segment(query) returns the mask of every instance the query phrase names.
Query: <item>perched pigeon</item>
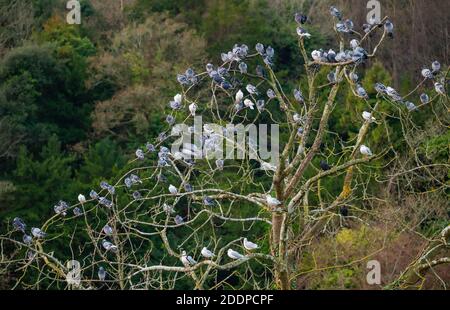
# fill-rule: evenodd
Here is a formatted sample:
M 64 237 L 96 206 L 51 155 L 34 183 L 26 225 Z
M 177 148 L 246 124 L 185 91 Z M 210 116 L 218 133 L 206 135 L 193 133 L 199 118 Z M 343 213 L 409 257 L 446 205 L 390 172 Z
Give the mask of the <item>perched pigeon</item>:
M 264 53 L 264 45 L 260 43 L 257 43 L 255 47 L 256 51 L 261 55 L 265 54 Z
M 194 265 L 197 263 L 192 257 L 186 254 L 186 251 L 182 251 L 181 260 L 183 264 L 183 265 L 187 266 Z
M 328 73 L 327 78 L 329 82 L 333 84 L 336 83 L 337 79 L 336 78 L 336 72 L 332 71 L 333 72 Z
M 197 105 L 194 103 L 193 103 L 189 105 L 189 110 L 192 116 L 196 116 L 195 115 L 197 109 Z
M 267 97 L 270 99 L 272 99 L 276 97 L 276 96 L 275 92 L 271 89 L 268 89 L 266 95 L 267 93 Z
M 294 18 L 297 23 L 300 24 L 305 24 L 307 21 L 308 17 L 306 15 L 299 13 L 295 13 L 295 14 Z
M 302 123 L 303 119 L 298 113 L 296 113 L 293 115 L 293 119 L 295 123 Z
M 254 85 L 250 84 L 249 83 L 246 87 L 246 89 L 249 93 L 253 95 L 257 95 L 258 93 L 257 89 Z
M 146 149 L 150 152 L 155 152 L 156 150 L 155 146 L 152 144 L 147 142 L 146 145 Z
M 272 164 L 261 160 L 260 163 L 261 164 L 260 169 L 266 171 L 273 171 L 275 172 L 277 168 L 276 166 Z
M 356 92 L 359 97 L 367 99 L 368 97 L 368 95 L 365 89 L 359 84 L 357 84 L 356 88 Z
M 180 94 L 176 94 L 174 97 L 174 101 L 178 103 L 179 104 L 183 103 L 182 102 L 182 95 Z
M 424 68 L 421 72 L 422 76 L 427 79 L 433 79 L 434 77 L 432 72 L 428 68 Z
M 169 192 L 173 195 L 175 195 L 179 192 L 178 191 L 176 187 L 174 185 L 170 184 L 168 190 L 169 188 Z
M 249 99 L 245 99 L 244 102 L 244 106 L 250 108 L 252 110 L 254 110 L 254 103 Z
M 139 149 L 137 149 L 135 153 L 135 154 L 137 158 L 137 159 L 142 160 L 143 160 L 145 156 L 143 150 Z
M 342 15 L 340 11 L 334 6 L 331 6 L 330 8 L 330 12 L 332 16 L 337 18 L 338 20 L 342 20 Z
M 266 201 L 269 206 L 271 207 L 275 207 L 280 205 L 282 203 L 279 200 L 269 195 L 266 196 Z
M 442 95 L 445 95 L 446 94 L 445 91 L 444 85 L 438 82 L 435 83 L 435 88 L 436 92 Z
M 215 163 L 218 170 L 221 170 L 219 171 L 223 170 L 224 166 L 224 160 L 222 159 L 217 159 Z
M 211 197 L 205 196 L 204 195 L 203 200 L 204 205 L 208 206 L 212 206 L 216 204 L 215 203 L 214 201 Z
M 102 244 L 103 248 L 107 251 L 110 251 L 114 253 L 118 250 L 117 246 L 108 241 L 104 239 L 102 242 Z
M 354 39 L 350 41 L 350 45 L 352 49 L 357 49 L 355 48 L 359 47 L 360 43 L 358 40 Z
M 256 75 L 260 77 L 264 77 L 265 76 L 265 72 L 264 68 L 260 65 L 257 65 L 256 70 L 255 68 L 256 72 Z
M 24 234 L 23 237 L 23 242 L 28 245 L 30 245 L 32 242 L 32 237 L 30 235 Z
M 32 235 L 36 238 L 45 238 L 47 234 L 40 229 L 38 228 L 32 227 L 31 230 Z
M 243 243 L 245 249 L 249 250 L 253 250 L 258 248 L 260 247 L 256 244 L 250 241 L 246 238 L 244 238 Z
M 202 256 L 206 258 L 211 258 L 215 257 L 215 254 L 209 250 L 205 247 L 203 247 L 201 251 Z
M 228 257 L 232 258 L 233 259 L 238 260 L 244 258 L 245 256 L 236 251 L 232 250 L 233 249 L 228 249 L 227 253 Z
M 425 104 L 429 103 L 430 99 L 428 95 L 425 93 L 424 93 L 420 95 L 420 99 L 423 104 Z
M 174 220 L 176 224 L 176 225 L 180 225 L 180 224 L 184 223 L 184 222 L 183 218 L 179 215 L 176 215 L 174 219 Z
M 304 98 L 301 91 L 297 89 L 295 89 L 294 92 L 294 97 L 296 100 L 297 101 L 301 103 L 305 102 L 304 101 Z
M 75 207 L 73 210 L 73 212 L 74 216 L 75 216 L 77 217 L 82 215 L 83 214 L 80 208 L 79 207 Z
M 248 70 L 248 67 L 246 63 L 244 62 L 239 63 L 239 67 L 238 65 L 241 74 L 246 74 Z
M 355 83 L 358 82 L 359 78 L 357 74 L 353 72 L 352 71 L 349 75 L 350 80 Z
M 374 87 L 377 92 L 377 93 L 382 94 L 386 93 L 386 89 L 387 90 L 385 85 L 381 83 L 376 83 Z
M 98 199 L 99 197 L 99 195 L 93 190 L 91 190 L 89 194 L 89 196 L 93 199 Z
M 184 183 L 184 188 L 186 192 L 192 192 L 193 190 L 193 188 L 191 184 L 187 183 L 185 185 Z
M 256 104 L 257 108 L 259 111 L 263 111 L 265 106 L 265 101 L 261 99 L 259 100 L 257 100 Z
M 235 103 L 237 103 L 241 102 L 244 97 L 244 95 L 242 91 L 240 90 L 236 93 L 235 98 Z
M 106 278 L 106 272 L 104 268 L 102 267 L 100 267 L 98 271 L 98 277 L 100 281 L 104 281 Z
M 417 106 L 413 103 L 409 101 L 405 102 L 405 104 L 406 108 L 410 111 L 413 111 L 417 109 Z
M 311 36 L 311 34 L 307 32 L 304 28 L 300 27 L 297 27 L 297 35 L 301 38 L 310 38 Z
M 441 68 L 441 64 L 437 61 L 434 61 L 432 64 L 432 69 L 434 74 L 438 73 L 439 72 Z
M 322 160 L 320 163 L 320 166 L 323 171 L 327 171 L 331 169 L 331 167 L 326 161 Z
M 13 226 L 15 229 L 20 231 L 25 232 L 26 226 L 25 222 L 20 218 L 19 217 L 15 217 L 13 220 Z
M 78 196 L 78 200 L 81 204 L 86 203 L 86 198 L 83 194 L 79 194 Z
M 105 235 L 110 236 L 113 234 L 113 230 L 112 227 L 107 224 L 103 227 L 103 229 L 102 230 Z
M 385 30 L 389 37 L 393 38 L 394 25 L 393 24 L 390 20 L 386 20 L 385 24 L 384 25 Z
M 390 97 L 395 101 L 401 101 L 403 99 L 400 95 L 395 89 L 391 87 L 387 87 L 386 90 L 386 94 Z
M 373 122 L 377 120 L 372 116 L 372 114 L 370 112 L 364 111 L 362 114 L 363 119 L 368 122 Z
M 360 153 L 366 156 L 371 156 L 373 155 L 371 150 L 366 146 L 365 145 L 361 145 L 360 148 Z
M 171 214 L 175 212 L 173 206 L 167 205 L 169 204 L 164 203 L 162 207 L 164 212 L 169 213 L 167 214 Z

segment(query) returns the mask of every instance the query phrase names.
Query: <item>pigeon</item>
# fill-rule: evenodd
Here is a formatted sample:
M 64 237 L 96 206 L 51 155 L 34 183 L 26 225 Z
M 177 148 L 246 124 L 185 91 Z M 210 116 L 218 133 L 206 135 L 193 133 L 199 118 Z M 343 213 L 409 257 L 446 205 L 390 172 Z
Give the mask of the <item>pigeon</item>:
M 368 97 L 368 95 L 366 91 L 361 85 L 357 84 L 356 88 L 356 92 L 359 97 L 367 99 Z
M 256 75 L 260 77 L 264 77 L 265 76 L 265 72 L 264 68 L 260 65 L 257 65 L 256 70 L 255 68 L 256 72 Z
M 175 101 L 170 101 L 169 106 L 172 110 L 179 110 L 181 108 L 181 104 Z
M 58 215 L 66 216 L 67 212 L 66 213 L 66 209 L 64 205 L 58 204 L 59 205 L 55 205 L 54 208 L 55 213 Z
M 38 228 L 32 227 L 31 230 L 32 235 L 36 238 L 41 239 L 41 238 L 45 238 L 47 234 L 40 229 Z
M 89 196 L 93 199 L 98 199 L 99 197 L 99 195 L 93 190 L 91 190 L 89 194 Z
M 393 33 L 394 27 L 393 23 L 389 20 L 386 20 L 385 24 L 384 25 L 385 30 L 389 37 L 392 38 L 393 38 Z
M 377 92 L 377 93 L 382 94 L 386 93 L 386 89 L 387 90 L 385 85 L 381 83 L 376 83 L 374 87 Z
M 187 183 L 184 185 L 184 188 L 187 193 L 188 192 L 192 192 L 193 190 L 193 188 L 191 184 Z
M 107 206 L 105 207 L 111 208 L 113 205 L 112 201 L 111 201 L 104 197 L 100 197 L 99 199 L 99 203 L 102 205 Z
M 246 63 L 244 62 L 240 62 L 238 66 L 241 74 L 246 74 L 248 70 L 248 67 Z
M 257 100 L 256 105 L 258 110 L 260 111 L 264 110 L 265 105 L 265 101 L 261 99 L 259 100 Z
M 107 224 L 103 227 L 102 231 L 103 231 L 105 235 L 110 236 L 113 234 L 113 230 L 112 227 Z
M 175 118 L 171 115 L 167 115 L 166 120 L 166 121 L 170 126 L 174 124 L 175 122 Z
M 295 14 L 294 18 L 297 23 L 300 24 L 305 24 L 307 22 L 308 18 L 306 15 L 299 13 L 295 13 Z
M 173 195 L 175 195 L 179 192 L 178 191 L 176 187 L 174 185 L 170 184 L 168 190 L 169 188 L 169 192 Z
M 256 51 L 261 55 L 265 54 L 264 53 L 264 45 L 260 43 L 257 43 L 255 47 Z
M 174 101 L 179 104 L 183 103 L 182 102 L 182 95 L 180 94 L 176 94 L 174 97 Z
M 417 106 L 413 103 L 409 101 L 405 102 L 405 105 L 408 110 L 409 111 L 413 111 L 417 109 Z
M 244 96 L 243 92 L 240 90 L 236 93 L 235 98 L 235 103 L 240 103 L 242 100 Z
M 362 114 L 363 119 L 368 122 L 373 122 L 377 120 L 372 116 L 372 113 L 366 111 L 365 110 Z
M 428 79 L 432 79 L 434 78 L 433 74 L 430 69 L 426 68 L 422 69 L 421 73 L 424 78 Z
M 209 250 L 205 247 L 203 247 L 201 251 L 202 256 L 206 258 L 211 258 L 215 257 L 215 254 Z
M 197 105 L 194 103 L 193 103 L 189 105 L 189 110 L 192 116 L 196 116 L 195 115 L 197 109 Z
M 387 95 L 393 99 L 395 101 L 401 101 L 402 99 L 402 98 L 398 92 L 393 88 L 391 87 L 387 87 L 386 90 Z
M 296 100 L 297 101 L 301 103 L 305 102 L 304 101 L 304 98 L 301 91 L 297 89 L 295 89 L 294 92 L 294 97 Z
M 13 220 L 13 226 L 15 229 L 20 231 L 25 232 L 26 226 L 25 222 L 20 218 L 19 217 L 15 217 Z
M 75 216 L 77 217 L 82 215 L 83 214 L 80 208 L 79 207 L 75 207 L 73 210 L 73 212 L 74 216 Z
M 314 50 L 311 54 L 312 57 L 314 61 L 318 61 L 318 62 L 322 60 L 322 52 L 318 51 L 319 50 Z
M 275 50 L 270 46 L 268 46 L 266 50 L 266 56 L 270 58 L 273 58 L 275 54 Z
M 276 96 L 275 92 L 271 89 L 268 89 L 266 95 L 267 93 L 267 97 L 270 99 L 272 99 L 276 97 Z
M 249 99 L 245 99 L 244 102 L 244 106 L 245 106 L 251 109 L 252 110 L 254 110 L 254 103 Z
M 327 171 L 331 169 L 331 167 L 326 161 L 322 160 L 320 163 L 320 166 L 323 171 Z
M 338 20 L 342 20 L 342 15 L 340 11 L 334 6 L 331 6 L 330 8 L 330 12 L 332 16 L 337 18 Z
M 215 204 L 213 199 L 211 197 L 205 196 L 204 195 L 203 200 L 204 205 L 209 206 L 213 206 Z
M 83 194 L 79 194 L 78 196 L 78 200 L 81 204 L 86 203 L 86 198 Z
M 366 156 L 371 156 L 373 155 L 371 151 L 367 146 L 363 145 L 361 145 L 360 148 L 360 153 Z
M 146 149 L 150 152 L 155 152 L 156 150 L 155 146 L 152 144 L 147 142 L 146 145 Z
M 279 200 L 269 195 L 266 196 L 266 201 L 269 206 L 271 207 L 275 207 L 280 205 L 282 203 Z
M 436 92 L 442 95 L 445 95 L 446 94 L 445 91 L 444 85 L 438 82 L 435 83 L 435 88 Z
M 173 206 L 167 205 L 169 204 L 164 203 L 162 207 L 164 212 L 169 213 L 167 214 L 171 214 L 175 212 Z
M 301 38 L 310 38 L 311 36 L 311 34 L 307 32 L 304 28 L 300 27 L 297 27 L 296 32 L 297 30 L 297 35 Z
M 336 78 L 336 74 L 333 70 L 332 72 L 328 73 L 327 78 L 329 82 L 333 84 L 336 83 L 337 79 Z
M 142 160 L 143 160 L 145 156 L 144 157 L 144 153 L 141 149 L 137 149 L 135 153 L 135 154 L 137 158 L 137 159 Z
M 425 104 L 429 103 L 430 99 L 428 95 L 425 93 L 424 93 L 420 95 L 420 99 L 423 104 Z
M 141 193 L 138 191 L 134 191 L 132 195 L 132 197 L 136 200 L 140 200 L 142 197 Z
M 293 119 L 295 123 L 302 123 L 303 119 L 298 113 L 296 113 L 293 115 Z
M 228 249 L 227 253 L 228 257 L 230 257 L 232 259 L 238 260 L 244 258 L 245 256 L 236 251 L 232 250 L 233 249 Z
M 354 39 L 350 41 L 350 45 L 352 49 L 357 49 L 355 48 L 359 47 L 360 43 L 358 40 Z
M 246 87 L 246 89 L 248 92 L 249 93 L 253 95 L 258 95 L 258 93 L 257 89 L 254 85 L 250 84 L 249 83 Z
M 434 74 L 438 73 L 439 72 L 441 68 L 441 64 L 437 61 L 434 61 L 432 64 L 432 69 Z
M 176 224 L 177 225 L 181 225 L 183 222 L 184 224 L 184 222 L 183 218 L 179 215 L 176 215 L 174 219 L 174 220 Z
M 110 242 L 104 239 L 102 242 L 102 244 L 103 248 L 107 251 L 110 251 L 114 253 L 116 252 L 118 248 L 116 247 L 118 246 L 116 246 Z
M 355 83 L 358 82 L 359 78 L 357 74 L 353 72 L 352 71 L 349 75 L 350 80 Z
M 245 249 L 249 250 L 253 250 L 258 248 L 260 247 L 256 244 L 250 241 L 246 238 L 244 238 L 243 243 Z
M 106 277 L 106 272 L 104 268 L 102 267 L 100 267 L 98 271 L 98 277 L 100 281 L 104 281 Z
M 220 170 L 220 171 L 224 169 L 224 160 L 222 159 L 217 159 L 215 163 L 218 170 Z
M 186 251 L 182 251 L 181 260 L 183 264 L 183 265 L 187 266 L 194 265 L 197 263 L 192 257 L 186 254 Z
M 32 237 L 30 235 L 24 234 L 23 237 L 23 241 L 26 245 L 30 245 L 32 242 Z

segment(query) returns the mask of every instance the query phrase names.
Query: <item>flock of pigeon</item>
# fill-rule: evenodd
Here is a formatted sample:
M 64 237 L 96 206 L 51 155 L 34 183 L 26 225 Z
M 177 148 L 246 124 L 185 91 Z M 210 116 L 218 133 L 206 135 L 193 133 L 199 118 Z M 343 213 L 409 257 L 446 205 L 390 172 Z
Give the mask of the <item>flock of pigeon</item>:
M 249 49 L 247 45 L 236 45 L 230 51 L 221 55 L 223 65 L 216 67 L 208 62 L 205 72 L 214 84 L 225 90 L 238 88 L 241 82 L 231 75 L 232 64 L 236 64 L 237 72 L 248 74 L 248 66 L 244 61 L 249 55 Z M 157 167 L 162 168 L 170 166 L 171 158 L 184 160 L 188 164 L 194 164 L 193 156 L 202 154 L 205 149 L 210 151 L 216 149 L 221 137 L 218 133 L 205 125 L 203 129 L 202 150 L 191 144 L 185 144 L 180 152 L 172 155 L 167 147 L 162 146 L 158 152 Z M 351 39 L 350 44 L 351 49 L 336 53 L 334 50 L 314 50 L 311 54 L 313 60 L 316 64 L 333 63 L 342 63 L 358 65 L 368 58 L 368 54 L 357 39 Z M 245 88 L 247 95 L 240 89 L 235 93 L 234 99 L 235 111 L 246 109 L 262 111 L 267 103 L 264 99 L 257 99 L 261 92 L 255 85 L 247 84 Z M 398 103 L 403 103 L 410 112 L 417 109 L 416 104 L 405 100 L 394 88 L 386 86 L 380 83 L 376 83 L 374 88 L 379 95 Z M 26 223 L 21 219 L 17 217 L 13 219 L 13 227 L 23 233 L 23 242 L 28 245 L 32 243 L 33 238 L 41 239 L 46 237 L 46 233 L 39 228 L 31 227 L 30 234 L 26 234 Z M 440 63 L 436 61 L 431 64 L 431 69 L 425 67 L 421 72 L 424 79 L 434 81 L 435 91 L 440 95 L 446 96 L 446 91 L 443 83 L 436 80 L 441 68 Z M 334 6 L 330 8 L 331 15 L 337 19 L 335 30 L 341 33 L 354 33 L 354 23 L 349 19 L 343 19 L 343 14 Z M 184 73 L 177 76 L 178 82 L 183 86 L 189 87 L 198 83 L 201 74 L 197 75 L 193 69 L 189 68 Z M 261 56 L 267 66 L 272 67 L 275 50 L 271 47 L 258 43 L 255 47 L 257 54 Z M 101 245 L 107 251 L 116 252 L 118 247 L 109 240 L 113 234 L 113 228 L 106 224 L 102 229 L 103 238 Z M 394 24 L 387 19 L 382 25 L 372 20 L 370 24 L 364 24 L 363 29 L 366 34 L 370 33 L 374 28 L 383 26 L 388 36 L 393 37 Z M 295 13 L 295 20 L 298 24 L 297 33 L 299 37 L 308 39 L 312 35 L 302 27 L 309 20 L 306 15 Z M 363 88 L 356 73 L 350 72 L 348 76 L 355 86 L 355 94 L 359 97 L 365 99 L 369 98 L 367 91 Z M 92 190 L 89 194 L 91 199 L 108 208 L 114 206 L 112 201 Z M 144 160 L 147 153 L 152 153 L 158 151 L 152 143 L 146 143 L 146 151 L 137 148 L 135 155 L 138 160 Z M 178 93 L 168 105 L 174 112 L 183 108 L 183 96 Z M 143 181 L 135 174 L 131 174 L 123 180 L 125 185 L 129 189 Z M 66 216 L 69 208 L 67 202 L 61 201 L 53 207 L 57 215 Z M 274 211 L 282 203 L 276 198 L 266 195 L 266 204 Z M 181 257 L 182 262 L 186 267 L 198 263 L 183 250 Z M 227 252 L 228 257 L 235 260 L 244 259 L 246 256 L 230 248 Z M 111 195 L 115 195 L 115 187 L 104 181 L 99 186 Z M 258 249 L 258 245 L 244 238 L 243 243 L 244 248 L 249 251 Z M 301 90 L 295 89 L 293 94 L 296 101 L 300 103 L 306 103 Z M 364 111 L 361 116 L 366 122 L 371 123 L 377 121 L 370 112 Z M 365 145 L 361 145 L 359 149 L 360 153 L 365 156 L 373 156 L 372 150 Z M 203 257 L 208 259 L 216 257 L 213 252 L 204 247 L 200 252 Z M 261 162 L 261 169 L 267 171 L 275 171 L 276 167 L 270 163 Z M 203 196 L 203 204 L 207 206 L 215 206 L 215 201 L 211 197 Z M 190 103 L 188 107 L 191 116 L 195 116 L 198 108 L 197 103 Z M 293 117 L 294 122 L 302 125 L 306 121 L 304 117 L 296 113 Z M 164 203 L 162 207 L 163 211 L 169 214 L 175 213 L 174 207 Z M 330 72 L 327 77 L 330 83 L 338 83 L 336 72 Z M 276 91 L 269 89 L 265 93 L 269 101 L 277 97 Z M 171 195 L 178 195 L 180 190 L 170 183 L 168 190 Z M 256 66 L 256 75 L 263 78 L 266 73 L 262 66 Z M 420 95 L 420 100 L 424 105 L 430 102 L 429 96 L 425 93 Z M 99 279 L 103 281 L 106 276 L 106 270 L 101 266 L 98 272 Z M 184 221 L 183 217 L 175 214 L 174 219 L 175 225 L 182 225 Z M 215 163 L 219 171 L 224 169 L 224 159 L 217 159 Z M 175 117 L 169 114 L 165 120 L 171 127 L 175 122 Z M 143 199 L 140 191 L 134 191 L 131 196 L 136 200 Z M 76 216 L 80 216 L 84 213 L 79 207 L 75 207 L 72 212 Z M 182 184 L 185 192 L 193 192 L 193 187 L 189 184 Z M 87 202 L 86 197 L 82 193 L 77 198 L 81 205 Z M 324 171 L 332 168 L 323 160 L 320 165 Z M 158 176 L 158 181 L 166 182 L 167 178 L 161 172 Z M 162 142 L 167 137 L 162 133 L 157 139 Z M 301 125 L 298 130 L 298 134 L 302 135 L 304 131 Z M 188 127 L 191 133 L 195 132 L 195 127 Z M 227 133 L 225 128 L 222 136 Z M 28 256 L 33 258 L 33 253 Z

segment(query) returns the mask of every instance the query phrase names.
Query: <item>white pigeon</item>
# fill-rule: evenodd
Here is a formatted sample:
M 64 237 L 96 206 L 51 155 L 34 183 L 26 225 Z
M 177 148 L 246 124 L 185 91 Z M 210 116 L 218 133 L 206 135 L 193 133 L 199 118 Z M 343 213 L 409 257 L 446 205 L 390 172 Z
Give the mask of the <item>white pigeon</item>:
M 180 94 L 178 94 L 174 96 L 174 101 L 178 103 L 179 104 L 183 103 L 182 102 L 182 95 Z
M 244 101 L 244 105 L 252 110 L 254 110 L 254 103 L 249 99 L 245 99 Z
M 426 68 L 424 68 L 421 72 L 422 76 L 427 79 L 433 79 L 433 75 L 430 69 Z
M 373 155 L 371 150 L 366 146 L 365 145 L 361 145 L 360 148 L 360 153 L 367 156 L 371 156 Z
M 320 51 L 316 50 L 314 50 L 311 54 L 312 57 L 314 61 L 320 61 L 321 59 L 322 53 Z
M 281 204 L 281 203 L 278 199 L 273 197 L 269 195 L 267 195 L 266 198 L 267 204 L 271 207 L 275 207 Z
M 363 119 L 368 122 L 372 122 L 376 121 L 376 120 L 372 115 L 370 112 L 364 111 L 362 115 Z
M 215 257 L 215 254 L 209 250 L 205 247 L 203 247 L 201 251 L 202 256 L 206 258 L 211 258 Z
M 181 259 L 182 263 L 186 266 L 195 265 L 197 263 L 192 257 L 187 255 L 186 252 L 187 251 L 182 251 L 182 254 Z
M 193 103 L 189 105 L 189 110 L 192 116 L 196 116 L 195 115 L 197 109 L 197 105 L 194 103 Z
M 246 87 L 246 89 L 250 94 L 257 95 L 258 93 L 257 89 L 254 85 L 250 84 L 249 83 Z
M 178 192 L 177 188 L 173 185 L 171 183 L 169 186 L 169 192 L 174 195 L 176 195 Z
M 275 172 L 277 168 L 276 166 L 270 163 L 262 161 L 260 161 L 261 166 L 261 170 L 268 171 L 273 171 Z
M 228 257 L 229 257 L 236 260 L 244 258 L 244 255 L 243 255 L 238 252 L 231 249 L 228 249 L 227 253 Z
M 256 244 L 250 241 L 246 238 L 244 238 L 243 243 L 245 249 L 249 250 L 253 250 L 258 248 L 260 247 Z
M 351 49 L 356 49 L 360 44 L 358 40 L 354 39 L 350 41 L 350 46 L 353 48 Z
M 295 123 L 301 123 L 302 121 L 302 117 L 297 113 L 296 113 L 293 115 L 293 119 Z
M 86 198 L 83 194 L 79 194 L 78 197 L 78 201 L 82 204 L 86 202 Z
M 31 227 L 31 232 L 34 237 L 39 238 L 44 238 L 47 234 L 40 229 L 38 228 L 33 227 L 32 229 Z
M 235 103 L 237 104 L 241 102 L 244 96 L 244 94 L 240 89 L 236 94 L 235 99 Z

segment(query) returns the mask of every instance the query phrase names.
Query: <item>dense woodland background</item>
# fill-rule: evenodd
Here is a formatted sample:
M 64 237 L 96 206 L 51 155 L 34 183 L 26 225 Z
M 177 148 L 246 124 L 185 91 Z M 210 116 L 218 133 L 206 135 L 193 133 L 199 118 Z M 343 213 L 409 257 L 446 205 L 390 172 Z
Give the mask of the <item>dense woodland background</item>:
M 367 14 L 366 1 L 320 0 L 183 0 L 82 0 L 82 25 L 72 26 L 66 23 L 65 0 L 0 0 L 0 229 L 13 217 L 19 215 L 31 223 L 37 223 L 53 212 L 53 206 L 60 198 L 72 202 L 78 194 L 97 187 L 100 181 L 118 176 L 133 155 L 135 149 L 160 133 L 166 115 L 164 110 L 173 94 L 177 92 L 176 74 L 190 66 L 199 67 L 208 62 L 217 62 L 221 52 L 227 51 L 236 43 L 244 43 L 252 47 L 258 42 L 273 46 L 277 52 L 276 70 L 288 83 L 287 87 L 292 90 L 301 77 L 303 68 L 298 52 L 293 15 L 296 11 L 306 12 L 312 23 L 307 27 L 313 35 L 307 47 L 310 51 L 317 45 L 331 48 L 333 40 L 328 9 L 332 3 L 352 17 L 356 25 L 362 25 Z M 450 220 L 448 191 L 433 193 L 434 183 L 428 175 L 418 175 L 415 184 L 384 186 L 377 188 L 391 204 L 402 205 L 403 213 L 395 216 L 408 219 L 409 228 L 400 227 L 392 217 L 388 203 L 384 204 L 387 218 L 369 229 L 352 225 L 312 247 L 313 252 L 305 256 L 299 271 L 298 289 L 367 288 L 364 262 L 348 264 L 358 257 L 378 251 L 376 257 L 382 262 L 384 285 L 393 280 L 419 252 L 427 238 L 443 228 Z M 420 72 L 422 66 L 437 60 L 448 66 L 450 49 L 450 0 L 381 0 L 383 16 L 388 14 L 395 24 L 395 39 L 384 45 L 376 62 L 366 62 L 367 73 L 363 80 L 370 85 L 376 80 L 390 82 L 400 91 L 409 89 L 421 79 Z M 433 123 L 433 110 L 426 110 L 420 115 L 424 135 L 414 138 L 418 148 L 428 163 L 449 163 L 450 131 Z M 354 100 L 342 93 L 338 110 L 330 125 L 336 133 L 358 132 L 358 126 L 349 121 L 356 111 Z M 450 273 L 443 265 L 439 278 L 431 275 L 424 288 L 441 288 L 450 281 Z M 329 264 L 333 262 L 345 268 L 325 270 L 310 278 L 307 271 L 312 264 Z M 449 185 L 449 171 L 436 170 L 433 176 Z M 382 132 L 375 131 L 371 138 L 371 145 L 384 144 Z M 15 274 L 1 275 L 0 287 L 9 287 Z M 333 181 L 323 184 L 333 193 Z

